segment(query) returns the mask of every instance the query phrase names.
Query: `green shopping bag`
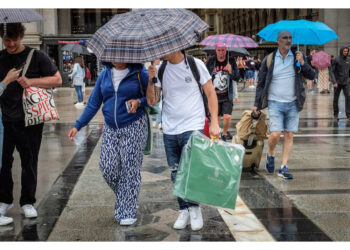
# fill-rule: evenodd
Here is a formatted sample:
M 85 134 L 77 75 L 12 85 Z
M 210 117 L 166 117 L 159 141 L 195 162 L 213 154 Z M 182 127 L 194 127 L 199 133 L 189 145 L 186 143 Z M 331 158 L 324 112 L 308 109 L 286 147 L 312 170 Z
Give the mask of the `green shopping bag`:
M 221 141 L 213 141 L 200 132 L 194 132 L 186 145 L 182 154 L 176 179 L 173 195 L 189 200 L 226 208 L 234 209 L 238 193 L 242 168 L 242 162 L 244 154 L 244 146 Z

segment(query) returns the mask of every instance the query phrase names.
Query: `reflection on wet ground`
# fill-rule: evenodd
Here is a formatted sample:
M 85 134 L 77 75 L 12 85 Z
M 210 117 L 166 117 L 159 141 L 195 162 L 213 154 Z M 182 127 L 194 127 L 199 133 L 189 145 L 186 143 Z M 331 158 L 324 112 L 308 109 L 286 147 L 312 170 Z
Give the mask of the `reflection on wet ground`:
M 241 183 L 239 194 L 251 210 L 277 241 L 330 241 L 332 240 L 306 216 L 297 209 L 290 200 L 282 193 L 277 190 L 265 179 L 255 173 L 249 172 L 242 172 Z

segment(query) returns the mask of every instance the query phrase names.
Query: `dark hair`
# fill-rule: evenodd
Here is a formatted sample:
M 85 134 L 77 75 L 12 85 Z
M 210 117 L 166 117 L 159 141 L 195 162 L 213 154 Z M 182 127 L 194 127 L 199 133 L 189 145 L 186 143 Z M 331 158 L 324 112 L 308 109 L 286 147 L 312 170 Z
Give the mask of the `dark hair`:
M 23 38 L 24 36 L 25 28 L 22 23 L 9 23 L 5 25 L 7 26 L 6 33 L 6 37 L 12 39 Z M 4 24 L 0 24 L 0 36 L 3 38 L 5 34 L 4 33 Z

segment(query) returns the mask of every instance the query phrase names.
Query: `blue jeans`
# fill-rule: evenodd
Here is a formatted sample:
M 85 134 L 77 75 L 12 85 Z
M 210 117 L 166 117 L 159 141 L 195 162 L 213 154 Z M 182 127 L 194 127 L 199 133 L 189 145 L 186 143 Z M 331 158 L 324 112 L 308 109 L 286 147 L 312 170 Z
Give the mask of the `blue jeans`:
M 78 99 L 78 102 L 83 102 L 83 99 L 82 86 L 80 86 L 74 85 L 77 95 Z
M 166 155 L 168 164 L 171 171 L 171 181 L 175 184 L 177 172 L 181 156 L 182 151 L 187 142 L 191 135 L 194 131 L 188 131 L 181 134 L 175 135 L 173 135 L 163 134 L 163 137 Z M 200 204 L 183 199 L 179 197 L 177 199 L 179 204 L 180 210 L 185 209 L 192 206 L 197 206 Z
M 270 132 L 281 132 L 285 131 L 290 132 L 294 132 L 294 133 L 298 131 L 299 119 L 299 113 L 297 108 L 296 101 L 291 102 L 287 103 L 269 100 L 268 102 L 269 116 L 269 126 Z
M 4 131 L 4 127 L 2 121 L 2 113 L 0 108 L 0 173 L 1 171 L 2 165 L 2 161 L 3 145 Z

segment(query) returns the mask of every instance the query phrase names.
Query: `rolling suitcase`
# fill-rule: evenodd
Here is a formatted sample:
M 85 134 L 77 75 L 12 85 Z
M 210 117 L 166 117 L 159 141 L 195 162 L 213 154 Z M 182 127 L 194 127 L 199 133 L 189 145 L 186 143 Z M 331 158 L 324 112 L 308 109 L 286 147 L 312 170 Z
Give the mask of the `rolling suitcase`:
M 267 134 L 268 126 L 266 122 L 266 116 L 261 110 L 258 116 L 253 115 L 252 111 L 247 110 L 242 113 L 242 118 L 236 126 L 237 130 L 237 134 L 233 137 L 232 142 L 234 143 L 243 145 L 245 149 L 245 153 L 243 159 L 243 170 L 254 170 L 259 168 L 260 163 L 262 155 L 264 144 L 264 139 L 267 138 Z

